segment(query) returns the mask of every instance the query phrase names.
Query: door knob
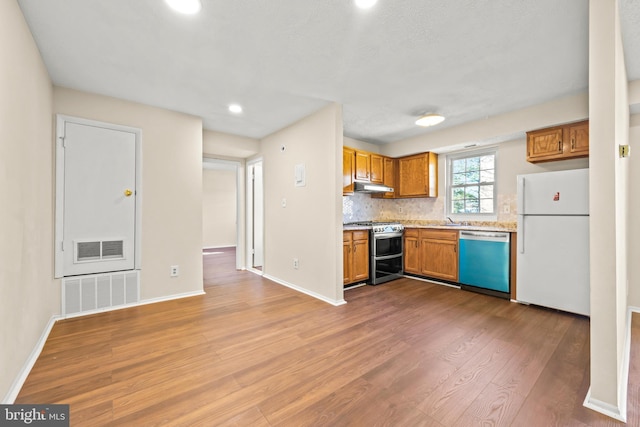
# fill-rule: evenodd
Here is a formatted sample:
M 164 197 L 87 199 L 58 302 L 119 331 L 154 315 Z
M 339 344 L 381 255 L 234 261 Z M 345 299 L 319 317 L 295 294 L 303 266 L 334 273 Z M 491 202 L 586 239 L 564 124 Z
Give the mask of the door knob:
M 124 192 L 124 194 L 126 197 L 130 197 L 133 193 L 130 189 L 126 189 Z

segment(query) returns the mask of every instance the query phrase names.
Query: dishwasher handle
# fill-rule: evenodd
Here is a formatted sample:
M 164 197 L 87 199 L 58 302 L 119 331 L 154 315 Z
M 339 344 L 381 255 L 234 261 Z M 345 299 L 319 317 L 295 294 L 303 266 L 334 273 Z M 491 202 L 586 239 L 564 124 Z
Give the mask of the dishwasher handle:
M 464 240 L 477 240 L 488 241 L 503 242 L 507 243 L 510 242 L 510 232 L 495 232 L 473 231 L 461 231 L 459 239 Z

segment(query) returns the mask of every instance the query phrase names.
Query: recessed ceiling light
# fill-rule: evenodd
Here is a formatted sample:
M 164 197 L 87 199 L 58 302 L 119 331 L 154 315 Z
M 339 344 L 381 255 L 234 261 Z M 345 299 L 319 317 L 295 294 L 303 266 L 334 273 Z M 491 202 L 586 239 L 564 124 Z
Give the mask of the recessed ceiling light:
M 368 9 L 372 7 L 376 4 L 377 0 L 355 0 L 356 6 L 362 9 Z
M 445 120 L 445 117 L 441 115 L 433 113 L 423 115 L 416 120 L 415 124 L 419 126 L 426 127 L 437 125 Z
M 174 10 L 180 13 L 185 14 L 190 14 L 188 15 L 196 14 L 201 11 L 202 6 L 200 0 L 165 0 L 166 3 Z
M 243 110 L 241 105 L 236 104 L 230 104 L 228 107 L 228 109 L 231 113 L 238 114 L 242 113 Z

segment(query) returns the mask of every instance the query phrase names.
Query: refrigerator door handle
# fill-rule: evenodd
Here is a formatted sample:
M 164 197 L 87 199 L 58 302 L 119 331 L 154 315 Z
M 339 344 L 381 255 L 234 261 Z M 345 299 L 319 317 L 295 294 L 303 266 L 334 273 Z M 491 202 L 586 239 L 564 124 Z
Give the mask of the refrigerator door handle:
M 517 247 L 518 253 L 523 254 L 524 252 L 524 231 L 525 233 L 524 226 L 524 222 L 525 216 L 523 215 L 518 215 L 517 228 Z

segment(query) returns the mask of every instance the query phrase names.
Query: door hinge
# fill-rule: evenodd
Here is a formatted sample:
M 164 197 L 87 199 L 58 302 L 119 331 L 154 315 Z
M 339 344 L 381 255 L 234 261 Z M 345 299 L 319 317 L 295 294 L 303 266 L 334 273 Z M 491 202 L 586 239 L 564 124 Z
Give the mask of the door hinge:
M 66 250 L 64 248 L 64 241 L 62 241 L 61 244 L 61 251 L 62 251 Z

